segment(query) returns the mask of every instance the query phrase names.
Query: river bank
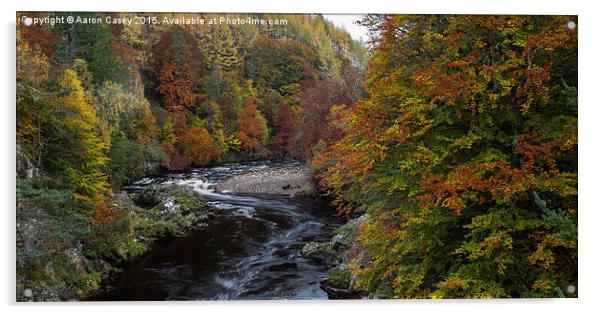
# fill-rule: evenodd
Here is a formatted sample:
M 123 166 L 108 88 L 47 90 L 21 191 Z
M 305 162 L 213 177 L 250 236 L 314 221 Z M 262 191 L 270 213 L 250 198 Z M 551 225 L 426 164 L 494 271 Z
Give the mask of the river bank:
M 140 179 L 124 190 L 142 206 L 145 198 L 131 196 L 144 194 L 148 190 L 157 187 L 175 187 L 191 190 L 202 197 L 211 210 L 211 215 L 202 228 L 195 228 L 182 236 L 166 238 L 152 243 L 144 255 L 122 265 L 124 270 L 106 282 L 108 288 L 86 300 L 204 300 L 227 299 L 326 299 L 328 295 L 320 286 L 320 281 L 328 275 L 329 264 L 306 256 L 301 253 L 303 246 L 310 241 L 327 241 L 343 221 L 335 216 L 327 201 L 305 196 L 299 193 L 282 193 L 283 182 L 302 173 L 304 180 L 293 181 L 300 186 L 311 186 L 313 179 L 310 170 L 293 161 L 257 161 L 259 162 L 232 163 L 193 169 L 187 171 Z M 255 178 L 264 185 L 254 193 L 236 187 L 236 192 L 221 193 L 218 189 L 223 182 L 244 182 L 243 178 Z
M 310 196 L 315 194 L 316 188 L 313 179 L 313 170 L 307 167 L 301 166 L 296 167 L 274 168 L 239 174 L 233 176 L 217 183 L 215 187 L 216 192 L 225 193 L 257 193 L 283 195 L 291 197 L 298 196 Z
M 126 187 L 114 197 L 113 208 L 121 217 L 109 237 L 125 232 L 108 247 L 94 245 L 95 250 L 90 250 L 90 239 L 75 239 L 69 246 L 80 249 L 68 249 L 55 260 L 66 260 L 65 264 L 60 266 L 55 263 L 43 281 L 18 277 L 17 296 L 19 301 L 100 300 L 278 299 L 316 299 L 350 297 L 331 293 L 325 282 L 331 282 L 333 263 L 304 252 L 308 243 L 322 243 L 331 241 L 332 235 L 344 222 L 335 216 L 327 201 L 308 196 L 314 196 L 313 172 L 294 161 L 258 161 L 254 162 L 224 164 L 143 178 Z M 66 277 L 62 275 L 65 269 L 71 274 Z
M 103 288 L 102 282 L 120 273 L 121 264 L 134 260 L 146 254 L 153 243 L 160 239 L 185 236 L 189 231 L 205 227 L 214 210 L 201 195 L 186 187 L 151 186 L 143 193 L 132 195 L 122 193 L 115 197 L 110 209 L 114 216 L 112 224 L 103 229 L 91 229 L 85 212 L 73 201 L 70 193 L 51 189 L 37 188 L 28 180 L 19 180 L 17 186 L 17 264 L 16 297 L 17 301 L 63 301 L 84 299 Z

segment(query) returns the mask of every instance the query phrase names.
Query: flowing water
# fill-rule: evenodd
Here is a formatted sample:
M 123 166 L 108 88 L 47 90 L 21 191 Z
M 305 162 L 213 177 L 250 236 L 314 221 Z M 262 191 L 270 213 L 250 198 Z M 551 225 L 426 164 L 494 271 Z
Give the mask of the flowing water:
M 158 177 L 139 180 L 127 189 L 133 194 L 151 184 L 174 184 L 191 186 L 216 208 L 216 216 L 209 221 L 207 227 L 200 230 L 193 231 L 186 237 L 159 241 L 151 246 L 150 252 L 140 259 L 128 264 L 112 285 L 113 290 L 92 299 L 99 300 L 214 300 L 237 299 L 324 299 L 328 296 L 319 288 L 319 280 L 327 275 L 328 266 L 300 255 L 300 251 L 304 244 L 310 241 L 323 241 L 329 238 L 333 229 L 340 225 L 341 221 L 335 217 L 324 201 L 312 199 L 292 199 L 285 196 L 269 195 L 248 195 L 214 192 L 212 187 L 217 181 L 238 173 L 254 171 L 271 167 L 282 167 L 299 166 L 298 162 L 263 162 L 240 163 L 193 169 L 185 173 L 169 174 Z

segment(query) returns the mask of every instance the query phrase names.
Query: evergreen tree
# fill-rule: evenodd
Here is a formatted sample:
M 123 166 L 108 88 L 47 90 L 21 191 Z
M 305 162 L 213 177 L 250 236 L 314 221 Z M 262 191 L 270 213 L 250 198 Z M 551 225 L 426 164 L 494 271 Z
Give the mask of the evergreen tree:
M 56 50 L 54 53 L 56 58 L 71 65 L 77 59 L 82 59 L 86 61 L 93 76 L 94 83 L 100 83 L 111 80 L 118 79 L 123 69 L 123 65 L 120 58 L 120 54 L 113 49 L 113 41 L 110 30 L 106 24 L 102 23 L 74 24 L 56 24 L 52 29 L 60 39 Z M 97 18 L 97 13 L 88 13 L 80 12 L 76 14 L 83 18 Z M 73 13 L 59 14 L 64 18 Z
M 216 25 L 211 37 L 211 52 L 213 63 L 225 72 L 230 72 L 239 70 L 240 66 L 242 63 L 242 57 L 239 51 L 239 47 L 234 38 L 230 27 L 223 26 L 218 28 Z

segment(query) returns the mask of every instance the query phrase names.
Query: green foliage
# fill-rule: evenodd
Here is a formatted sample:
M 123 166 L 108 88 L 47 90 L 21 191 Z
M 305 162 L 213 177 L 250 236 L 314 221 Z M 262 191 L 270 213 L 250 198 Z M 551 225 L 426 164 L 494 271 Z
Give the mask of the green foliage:
M 86 206 L 73 200 L 73 191 L 59 190 L 35 187 L 31 181 L 18 179 L 16 183 L 17 195 L 17 221 L 27 224 L 32 224 L 18 229 L 18 246 L 23 245 L 23 250 L 19 250 L 17 254 L 17 267 L 21 266 L 38 263 L 67 247 L 73 246 L 79 240 L 88 236 L 91 232 L 88 225 L 89 219 L 85 214 Z M 42 225 L 45 228 L 37 228 Z
M 116 263 L 130 260 L 146 251 L 146 244 L 137 242 L 134 233 L 135 226 L 132 221 L 130 210 L 132 210 L 133 205 L 126 205 L 113 208 L 113 216 L 111 220 L 105 223 L 94 226 L 94 231 L 93 235 L 87 242 L 87 248 L 83 253 L 88 257 L 94 259 L 100 259 Z
M 16 265 L 18 277 L 17 284 L 17 296 L 21 297 L 23 289 L 32 289 L 34 300 L 57 299 L 63 299 L 74 295 L 71 286 L 77 283 L 82 275 L 87 276 L 88 270 L 77 265 L 76 259 L 81 253 L 78 249 L 91 235 L 90 218 L 84 213 L 89 210 L 89 205 L 73 200 L 73 191 L 51 189 L 36 186 L 31 180 L 25 180 L 17 179 L 16 186 L 17 204 L 16 208 L 17 230 L 17 246 Z M 59 295 L 48 295 L 49 291 L 53 291 Z
M 212 28 L 212 33 L 210 37 L 211 43 L 211 48 L 210 48 L 213 64 L 225 72 L 229 72 L 236 71 L 242 63 L 242 58 L 237 44 L 234 39 L 230 27 L 220 27 L 216 26 Z
M 329 271 L 328 276 L 328 284 L 336 288 L 342 289 L 346 289 L 350 288 L 351 281 L 352 275 L 348 269 L 344 268 L 334 268 Z
M 120 59 L 120 53 L 114 50 L 113 45 L 113 40 L 107 24 L 103 23 L 82 23 L 75 27 L 71 24 L 63 23 L 58 23 L 53 28 L 54 33 L 61 39 L 57 44 L 55 55 L 58 59 L 66 62 L 71 63 L 80 58 L 87 62 L 96 84 L 111 80 L 117 79 L 123 69 L 123 65 Z M 77 12 L 77 14 L 70 13 L 60 14 L 56 16 L 65 19 L 69 16 L 79 16 L 83 18 L 103 18 L 94 13 Z
M 108 157 L 112 160 L 109 164 L 110 174 L 110 180 L 115 187 L 120 187 L 134 179 L 141 174 L 137 169 L 141 161 L 144 161 L 144 157 L 139 144 L 136 142 L 120 136 L 112 137 L 111 144 L 111 148 L 108 153 Z
M 214 66 L 213 66 L 210 73 L 208 80 L 208 95 L 211 100 L 220 100 L 222 96 L 222 91 L 219 76 L 218 67 Z
M 78 278 L 78 280 L 74 283 L 76 295 L 86 295 L 98 289 L 101 278 L 99 273 L 95 272 L 91 272 L 84 275 Z
M 547 226 L 553 230 L 557 231 L 562 238 L 571 241 L 577 241 L 577 227 L 575 223 L 571 219 L 567 217 L 566 213 L 559 209 L 556 210 L 548 208 L 545 201 L 540 198 L 537 192 L 533 191 L 535 202 L 542 212 L 542 217 L 544 222 Z

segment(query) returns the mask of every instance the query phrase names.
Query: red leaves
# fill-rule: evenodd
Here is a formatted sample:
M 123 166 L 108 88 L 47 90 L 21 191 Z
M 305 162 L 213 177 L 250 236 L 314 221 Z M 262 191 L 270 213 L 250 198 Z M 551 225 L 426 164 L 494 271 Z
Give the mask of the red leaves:
M 542 144 L 534 144 L 538 139 L 537 133 L 531 133 L 529 134 L 524 134 L 517 136 L 515 150 L 516 154 L 520 155 L 522 160 L 522 168 L 529 170 L 541 170 L 543 166 L 550 170 L 556 170 L 556 163 L 555 159 L 558 158 L 563 141 L 560 139 L 551 140 Z
M 292 151 L 295 143 L 294 140 L 298 133 L 296 122 L 296 115 L 290 105 L 286 104 L 280 104 L 274 123 L 276 127 L 276 131 L 272 139 L 272 143 L 274 146 L 274 151 L 284 155 L 285 154 Z
M 458 195 L 458 187 L 436 176 L 432 176 L 428 178 L 420 181 L 417 183 L 423 188 L 420 190 L 427 193 L 416 196 L 416 201 L 418 205 L 424 208 L 431 206 L 443 206 L 454 211 L 459 215 L 464 206 Z
M 259 153 L 265 150 L 264 145 L 267 139 L 267 127 L 265 118 L 262 117 L 260 112 L 257 110 L 256 105 L 248 101 L 241 111 L 238 121 L 238 125 L 239 129 L 235 136 L 242 142 L 243 150 L 248 153 Z
M 190 108 L 191 108 L 197 96 L 192 92 L 193 86 L 191 79 L 186 76 L 179 75 L 180 72 L 175 64 L 171 63 L 163 66 L 159 71 L 159 79 L 160 83 L 157 87 L 157 90 L 162 97 L 162 101 L 166 109 L 171 112 L 181 112 Z
M 473 200 L 477 197 L 479 203 L 499 200 L 508 201 L 516 195 L 536 188 L 536 177 L 543 171 L 553 174 L 558 172 L 556 161 L 560 154 L 560 150 L 563 143 L 561 139 L 550 140 L 541 144 L 534 144 L 539 139 L 536 133 L 523 134 L 516 137 L 515 152 L 520 158 L 520 164 L 516 167 L 511 166 L 508 162 L 500 160 L 474 162 L 464 166 L 458 166 L 444 178 L 434 175 L 418 181 L 422 193 L 415 197 L 415 201 L 420 207 L 437 206 L 443 206 L 458 213 L 462 212 L 464 201 Z
M 185 156 L 179 155 L 174 155 L 170 156 L 169 164 L 169 168 L 175 170 L 179 170 L 184 169 L 191 165 L 192 161 L 191 158 Z
M 161 100 L 165 108 L 171 112 L 179 112 L 192 109 L 194 103 L 198 96 L 194 91 L 195 87 L 199 84 L 203 68 L 201 65 L 202 58 L 198 49 L 198 43 L 190 33 L 180 28 L 174 28 L 163 33 L 160 40 L 153 48 L 154 55 L 152 61 L 155 74 L 159 83 L 155 89 L 161 96 Z
M 467 166 L 458 166 L 447 175 L 446 179 L 433 175 L 417 182 L 420 187 L 421 193 L 415 197 L 417 205 L 424 208 L 431 206 L 442 206 L 460 214 L 467 203 L 476 201 L 480 204 L 490 201 L 502 200 L 507 201 L 519 194 L 535 187 L 535 177 L 529 168 L 513 168 L 507 162 L 499 161 L 474 162 Z
M 24 40 L 34 47 L 34 49 L 40 49 L 43 54 L 47 56 L 52 56 L 56 48 L 55 44 L 58 38 L 57 34 L 52 31 L 52 26 L 47 23 L 41 25 L 37 25 L 33 27 L 27 26 L 22 23 L 17 23 L 18 41 Z M 45 14 L 42 12 L 27 12 L 27 16 L 31 18 L 37 17 L 40 18 Z M 17 19 L 19 22 L 24 15 L 23 13 L 19 13 Z
M 113 221 L 117 216 L 117 211 L 112 207 L 103 202 L 98 202 L 96 205 L 94 210 L 90 213 L 91 221 L 94 226 L 100 226 L 107 225 Z
M 329 143 L 341 137 L 337 129 L 329 120 L 330 111 L 334 106 L 341 105 L 351 105 L 356 97 L 358 91 L 353 88 L 353 81 L 358 77 L 348 76 L 346 85 L 334 80 L 328 80 L 324 81 L 319 84 L 304 90 L 300 98 L 301 114 L 300 124 L 299 128 L 303 131 L 299 135 L 301 143 L 304 149 L 303 153 L 303 157 L 307 159 L 312 158 L 312 150 L 320 140 L 322 140 Z

